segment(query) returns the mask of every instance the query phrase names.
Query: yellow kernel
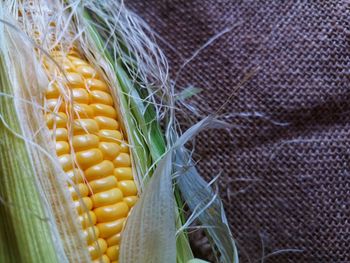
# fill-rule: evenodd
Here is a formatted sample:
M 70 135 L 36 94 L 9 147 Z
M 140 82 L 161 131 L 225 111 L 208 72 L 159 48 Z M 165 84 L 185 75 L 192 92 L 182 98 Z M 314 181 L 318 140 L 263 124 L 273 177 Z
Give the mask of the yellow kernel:
M 109 142 L 100 142 L 99 144 L 99 148 L 103 154 L 104 158 L 110 160 L 111 160 L 115 159 L 118 155 L 120 151 L 120 147 L 118 144 Z
M 129 153 L 129 146 L 125 143 L 127 142 L 121 142 L 120 147 L 121 145 L 121 152 L 128 153 Z
M 68 55 L 69 53 L 70 57 L 75 56 L 76 57 L 80 57 L 80 55 L 76 48 L 74 48 L 74 47 L 70 49 Z
M 103 155 L 101 151 L 98 149 L 94 148 L 89 150 L 78 152 L 76 154 L 76 159 L 78 164 L 80 168 L 85 169 L 86 169 L 103 161 Z
M 93 108 L 95 116 L 103 116 L 116 119 L 115 118 L 117 117 L 117 113 L 115 109 L 111 106 L 103 104 L 91 104 L 89 105 Z
M 86 61 L 79 58 L 75 55 L 73 56 L 69 55 L 68 58 L 69 60 L 70 58 L 71 63 L 76 67 L 84 65 L 87 65 L 87 62 Z
M 106 84 L 102 81 L 97 79 L 91 78 L 92 79 L 88 79 L 86 80 L 86 84 L 88 88 L 88 89 L 93 90 L 97 90 L 108 91 L 108 88 Z
M 56 144 L 56 152 L 58 156 L 64 154 L 68 154 L 69 152 L 69 144 L 67 142 L 63 141 L 57 141 Z
M 74 122 L 73 130 L 75 135 L 88 133 L 90 134 L 94 134 L 98 133 L 99 129 L 98 125 L 96 121 L 92 119 L 75 119 Z
M 88 196 L 89 192 L 89 191 L 88 187 L 84 184 L 82 183 L 80 183 L 74 186 L 75 187 L 71 186 L 69 188 L 69 192 L 70 190 L 73 199 L 76 200 L 82 197 Z
M 120 232 L 116 234 L 115 234 L 107 239 L 107 242 L 108 246 L 118 245 L 120 243 L 121 239 L 121 232 Z
M 74 204 L 79 214 L 81 214 L 88 211 L 92 209 L 92 202 L 90 198 L 88 197 L 83 197 L 77 201 L 74 202 Z
M 91 211 L 88 211 L 88 213 L 84 213 L 84 214 L 79 216 L 79 221 L 81 224 L 83 228 L 85 228 L 90 227 L 95 225 L 97 221 L 95 213 Z
M 77 89 L 72 89 L 72 91 L 73 101 L 79 103 L 85 104 L 89 104 L 90 102 L 90 96 L 88 92 L 85 88 L 75 88 Z
M 122 139 L 122 135 L 119 131 L 115 130 L 101 130 L 98 132 L 99 138 L 100 136 L 100 141 L 110 142 L 119 143 Z
M 99 179 L 106 176 L 114 174 L 113 173 L 114 166 L 112 162 L 107 160 L 102 161 L 102 162 L 91 167 L 84 171 L 85 175 L 85 176 L 88 181 Z
M 55 128 L 57 129 L 50 130 L 51 136 L 55 138 L 57 142 L 58 141 L 67 141 L 68 139 L 68 132 L 66 128 Z
M 62 57 L 63 53 L 61 51 L 53 50 L 55 51 L 51 51 L 51 56 L 55 58 L 56 62 L 60 63 L 59 62 L 63 63 L 66 58 Z M 40 36 L 41 35 L 40 32 L 36 32 L 36 35 Z
M 137 190 L 135 182 L 131 180 L 124 180 L 126 181 L 122 181 L 118 182 L 118 188 L 122 191 L 124 196 L 133 196 L 137 195 Z
M 73 167 L 73 162 L 72 158 L 70 154 L 66 154 L 62 155 L 58 157 L 59 161 L 60 164 L 64 171 L 66 172 L 72 169 Z
M 58 128 L 65 128 L 67 124 L 67 116 L 66 114 L 62 112 L 57 112 L 59 113 L 50 113 L 46 115 L 47 125 L 49 129 L 52 129 L 54 126 Z
M 123 228 L 126 218 L 122 218 L 109 222 L 96 224 L 99 230 L 101 239 L 102 238 L 107 238 L 112 236 L 116 234 L 121 232 Z
M 105 240 L 100 238 L 96 241 L 98 242 L 93 242 L 88 248 L 90 255 L 92 259 L 95 259 L 99 257 L 103 254 L 104 254 L 107 249 L 107 244 Z
M 46 90 L 45 96 L 49 99 L 50 98 L 58 98 L 60 95 L 60 91 L 57 85 L 58 84 L 53 84 L 51 83 Z
M 129 167 L 121 167 L 119 168 L 115 168 L 113 172 L 118 181 L 128 180 L 132 180 L 133 178 L 132 169 Z
M 77 184 L 79 183 L 83 183 L 84 181 L 84 177 L 85 179 L 83 171 L 79 170 L 81 169 L 76 168 L 67 172 L 66 173 L 67 175 L 70 179 L 71 180 L 75 183 Z
M 68 71 L 72 71 L 74 70 L 74 66 L 73 65 L 70 61 L 70 60 L 63 56 L 65 55 L 61 53 L 63 52 L 52 51 L 51 54 L 51 56 L 55 57 L 55 60 L 59 65 L 61 67 L 59 68 L 64 70 L 64 72 Z M 55 67 L 57 66 L 51 65 Z
M 92 262 L 94 263 L 110 263 L 110 260 L 107 255 L 102 255 L 102 257 L 97 259 Z
M 65 111 L 66 105 L 65 107 L 65 103 L 61 100 L 55 99 L 48 99 L 45 103 L 45 107 L 50 111 L 56 112 L 61 111 Z
M 76 71 L 81 74 L 85 77 L 92 77 L 97 74 L 96 73 L 96 72 L 91 66 L 87 65 L 81 65 L 76 68 Z
M 131 164 L 130 155 L 126 153 L 120 153 L 113 161 L 114 165 L 117 167 L 129 167 Z
M 117 188 L 116 188 L 109 190 L 94 194 L 91 197 L 93 202 L 93 206 L 96 208 L 99 207 L 113 204 L 123 200 L 123 194 L 121 190 Z
M 59 62 L 61 66 L 64 71 L 65 72 L 70 71 L 74 71 L 74 67 L 71 62 L 67 59 L 63 58 L 60 62 L 60 60 L 58 60 L 58 64 Z
M 86 150 L 93 148 L 97 148 L 99 144 L 99 137 L 93 134 L 85 134 L 83 135 L 79 135 L 73 136 L 72 143 L 73 147 L 76 152 Z
M 106 222 L 118 219 L 124 217 L 128 214 L 129 209 L 128 205 L 124 202 L 119 202 L 119 203 L 112 205 L 101 207 L 94 209 L 95 215 L 96 213 L 97 221 L 100 223 Z M 100 230 L 102 233 L 101 229 Z
M 97 193 L 103 191 L 104 191 L 117 187 L 117 179 L 113 176 L 108 176 L 103 178 L 89 182 L 89 185 L 92 190 L 93 193 Z
M 102 116 L 98 116 L 94 118 L 97 122 L 100 128 L 101 129 L 118 130 L 119 128 L 119 123 L 114 119 L 108 117 Z
M 72 111 L 73 109 L 74 118 L 79 118 L 83 119 L 92 118 L 94 117 L 94 113 L 93 108 L 86 104 L 75 104 L 74 103 Z
M 83 234 L 85 237 L 88 243 L 89 244 L 90 244 L 96 240 L 98 239 L 99 235 L 99 231 L 97 227 L 95 226 L 91 226 L 93 227 L 89 227 L 83 230 Z
M 123 201 L 129 206 L 129 208 L 133 207 L 136 203 L 138 199 L 138 197 L 136 196 L 126 196 L 128 197 L 124 197 Z
M 84 87 L 84 81 L 81 75 L 77 73 L 71 72 L 66 72 L 66 77 L 67 83 L 69 87 Z
M 106 253 L 110 260 L 117 260 L 119 256 L 119 247 L 120 246 L 116 245 L 108 248 Z
M 80 55 L 78 51 L 75 47 L 72 47 L 69 51 L 69 53 L 68 53 L 72 59 L 73 56 L 74 57 L 80 57 Z
M 111 96 L 111 95 L 106 92 L 98 90 L 94 90 L 90 92 L 91 96 L 91 103 L 99 103 L 108 105 L 112 106 L 113 104 L 113 100 Z

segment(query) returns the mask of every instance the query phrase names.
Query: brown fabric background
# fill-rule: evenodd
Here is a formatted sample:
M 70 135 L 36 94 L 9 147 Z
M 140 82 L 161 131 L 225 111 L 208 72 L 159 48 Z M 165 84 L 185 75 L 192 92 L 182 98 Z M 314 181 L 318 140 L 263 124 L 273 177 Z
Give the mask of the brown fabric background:
M 202 175 L 209 179 L 222 170 L 222 175 L 219 181 L 220 190 L 234 235 L 237 239 L 241 262 L 279 262 L 350 262 L 350 175 L 349 170 L 350 150 L 350 89 L 349 85 L 350 69 L 350 1 L 307 1 L 163 0 L 139 0 L 126 3 L 148 22 L 164 40 L 158 42 L 168 56 L 172 69 L 173 77 L 179 66 L 209 39 L 226 28 L 231 30 L 201 52 L 186 68 L 180 76 L 179 85 L 184 87 L 190 84 L 205 89 L 200 96 L 192 99 L 192 103 L 200 109 L 202 114 L 213 112 L 219 108 L 232 92 L 233 96 L 223 112 L 232 115 L 227 119 L 234 124 L 233 132 L 211 131 L 203 133 L 197 140 L 197 158 Z M 252 77 L 235 91 L 235 88 L 243 78 L 253 72 Z

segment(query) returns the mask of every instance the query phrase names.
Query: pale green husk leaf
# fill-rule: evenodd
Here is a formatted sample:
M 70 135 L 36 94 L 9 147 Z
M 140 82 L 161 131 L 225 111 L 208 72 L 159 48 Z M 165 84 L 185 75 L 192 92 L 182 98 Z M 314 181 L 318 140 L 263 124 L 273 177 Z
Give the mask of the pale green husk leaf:
M 21 123 L 21 117 L 18 111 L 18 100 L 13 99 L 18 91 L 18 84 L 25 85 L 23 75 L 21 71 L 16 71 L 13 61 L 12 53 L 17 51 L 16 41 L 22 40 L 12 35 L 15 39 L 10 39 L 11 35 L 11 31 L 6 24 L 0 22 L 0 135 L 0 238 L 0 262 L 59 262 L 58 255 L 63 254 L 59 242 L 56 246 L 52 233 L 55 227 L 50 220 L 50 213 L 41 197 L 30 153 L 24 140 L 18 137 L 23 134 Z M 0 7 L 0 18 L 2 21 L 9 16 L 4 7 Z M 27 53 L 22 56 L 30 59 Z M 26 51 L 24 46 L 21 50 Z M 28 65 L 32 62 L 27 60 Z
M 175 235 L 176 231 L 175 226 L 175 203 L 172 186 L 171 171 L 172 173 L 172 152 L 169 152 L 159 163 L 149 182 L 146 186 L 144 191 L 140 199 L 134 208 L 132 214 L 129 216 L 123 236 L 119 260 L 122 263 L 155 262 L 163 262 L 176 263 L 176 240 Z
M 2 85 L 1 101 L 1 128 L 13 137 L 4 138 L 4 151 L 13 157 L 4 160 L 1 171 L 4 180 L 11 183 L 12 190 L 3 194 L 7 198 L 16 194 L 14 204 L 11 205 L 12 200 L 6 200 L 5 205 L 11 207 L 20 213 L 18 218 L 8 219 L 18 227 L 18 236 L 4 235 L 11 240 L 11 253 L 16 253 L 20 257 L 24 257 L 20 262 L 89 262 L 90 258 L 83 235 L 81 224 L 77 221 L 78 215 L 67 186 L 69 179 L 62 169 L 56 156 L 55 147 L 46 125 L 42 104 L 44 91 L 49 84 L 41 62 L 37 60 L 35 48 L 39 48 L 30 37 L 33 32 L 32 22 L 40 20 L 41 32 L 45 32 L 45 27 L 53 20 L 48 14 L 43 1 L 40 9 L 35 5 L 31 6 L 32 10 L 30 16 L 26 16 L 27 13 L 23 11 L 27 3 L 7 1 L 0 8 L 5 15 L 1 17 L 1 50 L 5 64 L 6 71 L 1 72 L 2 77 L 7 74 L 10 86 L 5 90 L 6 85 Z M 29 31 L 22 31 L 19 24 L 14 20 L 19 14 L 20 9 L 22 13 L 21 27 Z M 36 230 L 31 226 L 34 221 L 38 226 Z M 20 147 L 25 147 L 26 156 L 21 156 L 24 150 Z M 26 253 L 26 247 L 31 247 L 30 253 Z M 33 201 L 38 207 L 32 206 Z M 57 24 L 61 23 L 56 19 Z M 12 107 L 11 111 L 8 107 Z

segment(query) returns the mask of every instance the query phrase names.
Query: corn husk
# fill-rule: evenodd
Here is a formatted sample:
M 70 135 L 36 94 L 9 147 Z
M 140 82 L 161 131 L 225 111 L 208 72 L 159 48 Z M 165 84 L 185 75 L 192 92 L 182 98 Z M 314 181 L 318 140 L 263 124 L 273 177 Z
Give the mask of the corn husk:
M 1 262 L 13 262 L 14 260 L 26 262 L 68 262 L 67 253 L 75 248 L 79 250 L 79 237 L 80 229 L 70 213 L 74 214 L 68 193 L 64 193 L 64 183 L 58 178 L 59 173 L 51 161 L 49 151 L 53 152 L 53 148 L 48 147 L 49 134 L 42 132 L 41 125 L 45 122 L 36 102 L 37 95 L 47 82 L 40 68 L 36 59 L 33 45 L 19 29 L 15 20 L 11 20 L 11 15 L 5 5 L 0 7 L 0 19 L 7 22 L 0 23 L 1 44 L 0 48 L 1 66 L 0 77 L 1 81 L 0 94 L 0 124 L 1 176 L 0 193 L 2 201 L 0 205 L 1 213 L 0 227 L 1 231 Z M 63 223 L 68 234 L 66 238 L 59 223 Z M 65 242 L 73 247 L 65 249 Z M 78 237 L 73 240 L 74 234 Z

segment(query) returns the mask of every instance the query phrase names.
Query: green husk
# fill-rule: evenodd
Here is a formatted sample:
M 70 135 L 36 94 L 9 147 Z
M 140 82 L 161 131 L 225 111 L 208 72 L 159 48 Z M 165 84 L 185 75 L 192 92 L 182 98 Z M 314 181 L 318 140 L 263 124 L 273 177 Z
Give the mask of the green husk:
M 8 97 L 0 96 L 0 189 L 0 263 L 13 262 L 15 258 L 17 262 L 59 262 L 53 241 L 49 221 L 45 212 L 44 206 L 34 179 L 35 175 L 24 140 L 15 136 L 13 132 L 21 134 L 20 122 L 16 112 L 16 107 L 13 99 L 9 99 Z M 0 50 L 0 92 L 13 95 L 13 93 L 6 68 L 3 55 Z M 6 127 L 7 123 L 12 127 Z
M 2 190 L 0 197 L 4 197 L 4 209 L 6 216 L 0 218 L 5 222 L 2 226 L 7 232 L 2 232 L 0 236 L 5 237 L 4 246 L 9 246 L 11 255 L 16 254 L 16 257 L 8 256 L 9 262 L 88 262 L 90 258 L 82 231 L 82 226 L 77 219 L 78 215 L 67 186 L 68 179 L 59 163 L 49 132 L 46 128 L 42 105 L 41 96 L 48 83 L 42 64 L 36 57 L 35 43 L 29 37 L 31 33 L 20 29 L 20 25 L 30 27 L 32 23 L 31 18 L 26 17 L 21 5 L 13 6 L 13 2 L 5 2 L 0 8 L 0 51 L 2 62 L 0 97 L 0 129 L 1 154 L 0 179 L 5 183 L 0 186 Z M 19 9 L 23 13 L 21 24 L 14 20 L 19 13 Z M 16 228 L 12 231 L 11 224 L 15 224 Z M 44 20 L 40 13 L 35 14 Z

